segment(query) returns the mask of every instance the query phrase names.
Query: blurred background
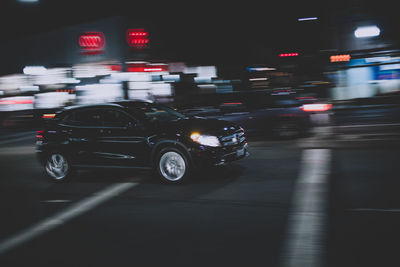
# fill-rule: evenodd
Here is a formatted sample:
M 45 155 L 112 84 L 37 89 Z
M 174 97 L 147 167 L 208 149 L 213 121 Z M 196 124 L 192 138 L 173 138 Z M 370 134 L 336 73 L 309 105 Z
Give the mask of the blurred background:
M 125 266 L 132 262 L 139 266 L 302 266 L 353 267 L 400 266 L 397 243 L 400 232 L 399 158 L 400 130 L 400 57 L 399 10 L 395 2 L 384 0 L 238 1 L 32 0 L 0 0 L 0 7 L 0 266 L 27 266 L 33 262 L 43 266 L 105 266 Z M 112 102 L 137 99 L 161 102 L 189 115 L 230 120 L 243 126 L 249 141 L 250 156 L 227 167 L 201 171 L 192 182 L 181 186 L 167 186 L 153 180 L 151 175 L 144 172 L 126 172 L 108 168 L 93 172 L 82 171 L 71 183 L 56 185 L 44 179 L 44 170 L 36 158 L 35 141 L 45 121 L 66 106 Z M 83 210 L 106 189 L 126 184 L 139 185 L 121 193 L 110 193 L 114 199 L 91 211 L 68 222 L 73 209 Z M 14 243 L 43 235 L 4 255 L 5 243 Z M 60 219 L 51 219 L 64 210 L 68 213 Z M 289 259 L 299 260 L 285 265 Z M 22 237 L 15 234 L 23 230 Z
M 332 104 L 333 122 L 339 124 L 374 121 L 398 120 L 398 94 L 400 87 L 400 54 L 396 18 L 397 12 L 392 3 L 383 1 L 297 1 L 293 3 L 288 1 L 232 3 L 211 3 L 207 1 L 195 1 L 190 3 L 168 2 L 156 3 L 116 1 L 11 0 L 1 1 L 0 86 L 0 120 L 1 130 L 32 127 L 42 119 L 43 115 L 69 105 L 109 102 L 125 99 L 146 99 L 184 107 L 206 106 L 207 103 L 193 103 L 192 99 L 199 95 L 216 96 L 228 93 L 259 91 L 295 95 L 297 99 L 305 99 Z

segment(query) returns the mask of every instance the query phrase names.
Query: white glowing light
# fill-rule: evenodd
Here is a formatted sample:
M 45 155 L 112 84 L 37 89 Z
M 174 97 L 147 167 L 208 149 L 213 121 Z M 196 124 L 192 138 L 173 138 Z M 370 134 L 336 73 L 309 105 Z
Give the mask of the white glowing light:
M 359 27 L 355 30 L 354 34 L 356 38 L 362 38 L 379 36 L 380 34 L 380 29 L 376 26 L 367 26 L 363 27 Z
M 32 86 L 22 86 L 19 88 L 21 92 L 26 92 L 39 91 L 39 86 L 34 86 L 30 85 Z
M 269 79 L 267 78 L 251 78 L 248 80 L 253 81 L 265 81 Z
M 317 17 L 307 17 L 305 18 L 299 18 L 298 21 L 305 21 L 316 20 L 319 18 Z
M 24 3 L 37 3 L 40 1 L 38 0 L 18 0 L 19 2 Z
M 41 66 L 27 66 L 23 68 L 23 73 L 29 75 L 38 75 L 45 74 L 47 70 L 45 67 Z
M 262 67 L 255 67 L 251 68 L 249 68 L 248 67 L 249 71 L 271 71 L 276 70 L 276 68 Z

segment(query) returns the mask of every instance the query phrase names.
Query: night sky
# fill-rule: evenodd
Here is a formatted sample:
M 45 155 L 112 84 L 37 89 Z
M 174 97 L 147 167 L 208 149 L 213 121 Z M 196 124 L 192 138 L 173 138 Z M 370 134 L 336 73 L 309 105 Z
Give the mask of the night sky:
M 139 25 L 149 25 L 160 36 L 165 40 L 165 49 L 173 53 L 179 53 L 191 58 L 213 59 L 226 60 L 257 57 L 258 54 L 276 53 L 304 49 L 330 48 L 328 32 L 331 27 L 332 19 L 340 19 L 341 24 L 368 17 L 378 17 L 385 25 L 385 30 L 397 38 L 397 34 L 392 25 L 397 25 L 396 8 L 388 1 L 367 1 L 355 0 L 323 1 L 201 1 L 130 1 L 114 0 L 110 1 L 60 0 L 39 0 L 39 3 L 27 4 L 20 3 L 16 0 L 1 0 L 0 8 L 1 12 L 0 20 L 2 39 L 14 39 L 24 35 L 53 30 L 66 26 L 87 22 L 97 19 L 116 15 L 127 16 Z M 317 16 L 320 20 L 312 22 L 299 23 L 296 18 Z

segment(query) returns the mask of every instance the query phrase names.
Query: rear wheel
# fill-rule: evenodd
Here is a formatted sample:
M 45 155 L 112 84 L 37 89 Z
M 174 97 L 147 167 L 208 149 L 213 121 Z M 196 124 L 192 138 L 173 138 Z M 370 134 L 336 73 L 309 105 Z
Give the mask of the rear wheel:
M 179 150 L 173 147 L 169 147 L 161 150 L 158 154 L 156 164 L 157 171 L 159 176 L 163 182 L 172 183 L 180 183 L 184 181 L 188 178 L 189 174 L 190 167 L 188 163 L 188 159 L 186 155 Z
M 57 152 L 52 152 L 47 158 L 45 164 L 45 169 L 46 173 L 51 180 L 55 182 L 62 182 L 68 180 L 72 174 L 73 171 L 68 159 L 67 158 L 64 154 Z

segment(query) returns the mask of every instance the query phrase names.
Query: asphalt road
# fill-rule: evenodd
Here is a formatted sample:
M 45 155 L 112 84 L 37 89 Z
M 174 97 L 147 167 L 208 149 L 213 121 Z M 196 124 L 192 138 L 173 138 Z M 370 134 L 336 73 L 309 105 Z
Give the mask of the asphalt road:
M 373 142 L 364 142 L 350 146 L 338 145 L 327 138 L 313 146 L 313 139 L 279 141 L 261 140 L 250 142 L 250 157 L 222 168 L 201 171 L 192 182 L 182 185 L 162 185 L 147 172 L 117 171 L 106 170 L 81 173 L 69 183 L 55 184 L 48 181 L 35 157 L 33 133 L 0 137 L 0 266 L 217 266 L 353 266 L 400 266 L 400 261 L 396 256 L 400 222 L 399 167 L 398 148 L 389 145 L 382 148 L 368 145 Z

